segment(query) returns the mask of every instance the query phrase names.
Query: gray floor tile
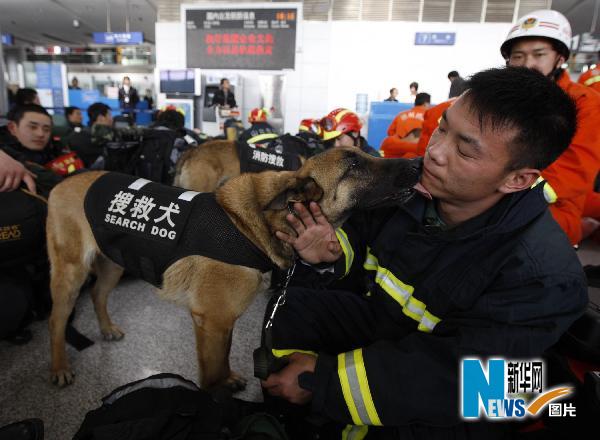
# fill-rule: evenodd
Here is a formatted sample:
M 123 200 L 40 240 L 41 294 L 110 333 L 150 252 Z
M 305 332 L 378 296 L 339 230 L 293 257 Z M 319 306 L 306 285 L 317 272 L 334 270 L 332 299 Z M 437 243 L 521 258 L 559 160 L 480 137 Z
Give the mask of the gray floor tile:
M 59 390 L 49 382 L 49 340 L 47 321 L 33 323 L 31 327 L 35 338 L 22 348 L 0 341 L 0 390 L 0 426 L 34 416 L 44 420 L 47 440 L 71 438 L 80 425 L 86 412 L 99 406 L 101 398 L 120 385 L 161 372 L 177 373 L 197 383 L 197 367 L 194 332 L 189 314 L 184 308 L 159 299 L 153 292 L 153 287 L 144 282 L 127 280 L 121 283 L 110 296 L 109 308 L 113 321 L 127 334 L 123 340 L 114 342 L 102 341 L 89 294 L 85 293 L 79 298 L 75 323 L 76 328 L 96 343 L 80 353 L 68 346 L 68 355 L 76 376 L 74 385 Z M 260 343 L 260 327 L 268 298 L 268 293 L 259 294 L 246 313 L 237 322 L 233 339 L 231 361 L 232 368 L 246 377 L 249 381 L 247 389 L 236 396 L 243 399 L 257 401 L 262 399 L 259 382 L 252 376 L 252 350 Z

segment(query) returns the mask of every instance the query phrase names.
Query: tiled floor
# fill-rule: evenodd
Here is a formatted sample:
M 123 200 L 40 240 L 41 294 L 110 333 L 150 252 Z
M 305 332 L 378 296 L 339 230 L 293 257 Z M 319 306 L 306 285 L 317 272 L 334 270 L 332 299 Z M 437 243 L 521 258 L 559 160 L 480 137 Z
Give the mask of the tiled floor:
M 28 344 L 19 348 L 0 341 L 0 426 L 30 417 L 39 417 L 45 422 L 46 440 L 70 439 L 78 429 L 86 412 L 99 406 L 101 398 L 120 385 L 160 372 L 173 372 L 195 381 L 197 373 L 194 335 L 189 315 L 185 309 L 158 299 L 151 286 L 141 281 L 124 280 L 111 295 L 109 306 L 113 320 L 127 335 L 121 342 L 106 342 L 101 339 L 89 294 L 83 293 L 78 303 L 75 325 L 78 330 L 95 341 L 93 346 L 79 352 L 68 346 L 68 354 L 76 375 L 74 385 L 59 390 L 49 382 L 49 339 L 46 321 L 34 323 L 31 327 L 35 338 Z M 244 316 L 238 321 L 234 334 L 231 362 L 233 368 L 250 380 L 247 389 L 237 396 L 247 400 L 261 400 L 259 382 L 252 377 L 252 350 L 259 345 L 260 325 L 268 297 L 267 293 L 259 294 Z M 584 244 L 578 253 L 583 264 L 600 264 L 600 248 Z M 600 299 L 600 289 L 591 289 L 590 294 Z
M 100 399 L 118 386 L 161 372 L 172 372 L 197 382 L 197 365 L 194 333 L 189 313 L 183 308 L 159 299 L 153 292 L 153 287 L 142 281 L 124 280 L 111 295 L 109 304 L 112 320 L 127 334 L 122 341 L 106 342 L 101 338 L 89 292 L 82 294 L 78 301 L 75 327 L 96 344 L 80 352 L 67 345 L 67 353 L 76 376 L 74 384 L 61 390 L 49 382 L 49 335 L 46 321 L 34 323 L 31 327 L 34 335 L 33 340 L 21 348 L 0 341 L 0 427 L 15 421 L 33 417 L 41 418 L 45 423 L 46 440 L 70 439 L 80 426 L 86 412 L 100 406 Z M 231 361 L 232 368 L 249 379 L 248 388 L 236 396 L 246 400 L 258 400 L 262 398 L 258 380 L 253 378 L 252 363 L 252 351 L 260 343 L 260 326 L 268 298 L 267 293 L 261 293 L 238 321 L 234 333 Z

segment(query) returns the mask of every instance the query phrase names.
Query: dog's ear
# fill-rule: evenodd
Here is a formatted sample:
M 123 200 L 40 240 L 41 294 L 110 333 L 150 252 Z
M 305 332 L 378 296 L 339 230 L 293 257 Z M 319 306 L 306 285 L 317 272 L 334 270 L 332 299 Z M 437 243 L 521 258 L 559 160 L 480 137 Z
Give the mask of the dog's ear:
M 290 203 L 295 202 L 319 201 L 323 195 L 323 189 L 310 177 L 304 178 L 291 178 L 285 182 L 285 186 L 267 205 L 264 209 L 267 210 L 279 210 L 286 209 Z

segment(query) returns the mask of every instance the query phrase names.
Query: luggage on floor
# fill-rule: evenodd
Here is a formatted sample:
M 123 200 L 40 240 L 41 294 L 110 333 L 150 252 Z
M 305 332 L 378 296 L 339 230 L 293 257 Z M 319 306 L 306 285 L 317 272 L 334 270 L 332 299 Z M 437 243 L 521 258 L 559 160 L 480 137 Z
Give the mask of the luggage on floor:
M 73 440 L 129 439 L 167 439 L 180 440 L 227 439 L 286 440 L 287 438 L 282 427 L 274 417 L 260 412 L 262 405 L 257 403 L 245 402 L 227 396 L 217 399 L 210 393 L 197 387 L 194 383 L 175 374 L 162 373 L 121 386 L 102 399 L 102 406 L 88 413 Z

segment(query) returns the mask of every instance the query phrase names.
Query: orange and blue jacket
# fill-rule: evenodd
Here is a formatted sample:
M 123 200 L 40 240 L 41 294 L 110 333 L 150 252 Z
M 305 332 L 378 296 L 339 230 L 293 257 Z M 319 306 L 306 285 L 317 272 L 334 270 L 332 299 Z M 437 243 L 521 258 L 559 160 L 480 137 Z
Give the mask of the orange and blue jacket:
M 411 142 L 404 139 L 412 130 L 418 129 L 422 129 L 424 117 L 426 110 L 426 106 L 416 106 L 411 109 L 399 113 L 392 122 L 387 131 L 388 137 L 383 140 L 380 149 L 383 153 L 384 157 L 389 158 L 410 158 L 417 157 L 417 142 Z

